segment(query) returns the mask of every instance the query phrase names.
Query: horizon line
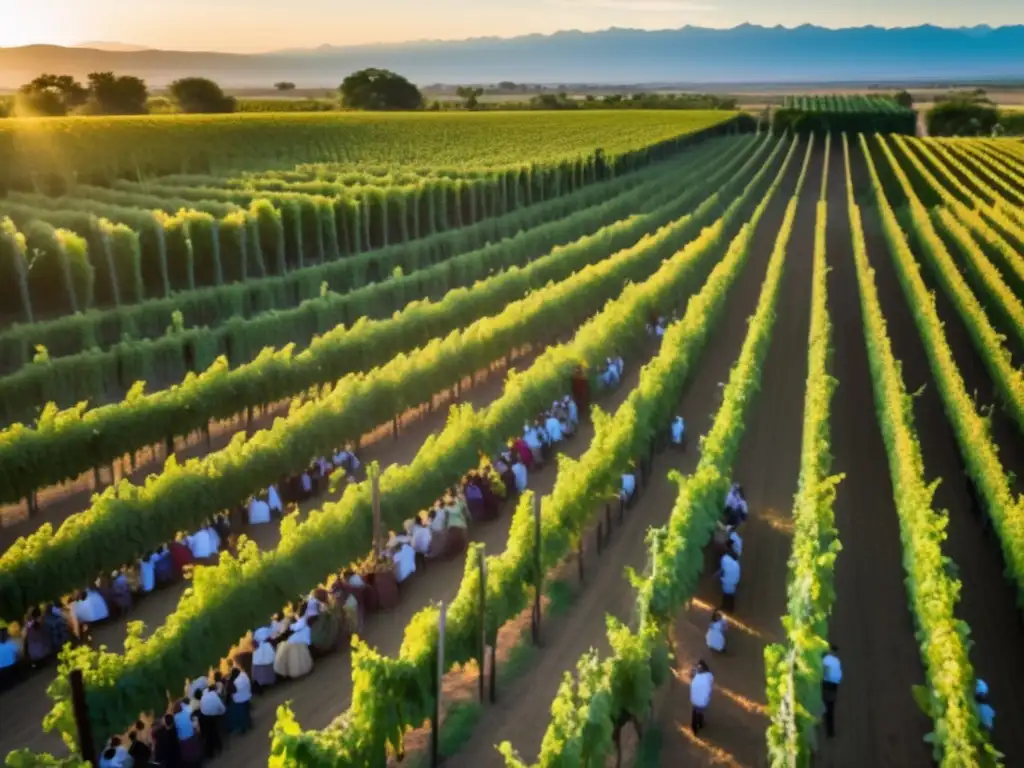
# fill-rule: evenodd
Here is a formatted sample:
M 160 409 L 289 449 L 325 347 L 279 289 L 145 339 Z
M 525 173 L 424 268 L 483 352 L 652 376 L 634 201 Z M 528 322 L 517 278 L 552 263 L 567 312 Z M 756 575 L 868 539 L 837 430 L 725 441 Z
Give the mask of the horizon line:
M 882 25 L 834 26 L 806 23 L 790 26 L 779 24 L 769 26 L 744 22 L 728 27 L 719 27 L 699 25 L 689 25 L 651 29 L 615 26 L 589 31 L 585 31 L 575 28 L 558 30 L 548 33 L 537 32 L 504 36 L 500 35 L 482 35 L 460 38 L 419 38 L 400 41 L 381 41 L 349 44 L 323 43 L 306 47 L 281 48 L 247 52 L 222 51 L 206 49 L 148 47 L 144 45 L 114 41 L 94 41 L 65 45 L 54 43 L 29 43 L 17 46 L 0 46 L 0 51 L 42 47 L 126 54 L 149 53 L 178 53 L 211 54 L 242 57 L 292 53 L 297 54 L 314 52 L 326 49 L 356 49 L 406 46 L 428 44 L 452 44 L 488 41 L 505 41 L 528 38 L 549 38 L 567 34 L 593 35 L 616 31 L 647 33 L 676 32 L 687 30 L 701 30 L 713 32 L 728 32 L 743 28 L 793 31 L 808 28 L 833 32 L 867 30 L 899 31 L 928 28 L 946 31 L 968 31 L 982 29 L 996 30 L 1023 27 L 1024 24 L 991 25 L 982 22 L 971 26 L 944 26 L 926 22 L 915 25 L 887 26 Z M 97 46 L 123 46 L 127 50 L 111 50 Z

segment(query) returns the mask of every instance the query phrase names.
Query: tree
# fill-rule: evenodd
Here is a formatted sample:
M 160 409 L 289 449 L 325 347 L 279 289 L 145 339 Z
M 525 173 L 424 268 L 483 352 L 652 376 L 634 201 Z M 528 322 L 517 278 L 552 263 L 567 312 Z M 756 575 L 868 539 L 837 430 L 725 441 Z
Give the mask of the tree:
M 85 103 L 88 97 L 88 90 L 70 75 L 59 75 L 43 74 L 19 89 L 16 99 L 15 113 L 24 116 L 63 116 Z
M 204 78 L 193 77 L 176 80 L 170 85 L 169 92 L 181 112 L 190 113 L 229 113 L 235 111 L 235 99 L 224 94 L 220 86 L 211 80 Z
M 119 115 L 147 114 L 148 90 L 144 81 L 139 78 L 131 76 L 116 76 L 111 72 L 99 72 L 88 74 L 89 89 L 88 111 L 93 114 Z
M 995 107 L 989 104 L 972 100 L 961 101 L 941 101 L 927 114 L 928 132 L 930 136 L 952 136 L 965 135 L 969 136 L 990 135 L 993 129 L 999 122 L 999 112 Z
M 483 95 L 484 89 L 479 87 L 463 86 L 459 86 L 456 91 L 457 96 L 464 101 L 464 107 L 468 110 L 473 110 L 479 107 L 479 97 Z
M 354 109 L 379 111 L 386 110 L 416 110 L 421 108 L 424 102 L 422 93 L 404 77 L 388 70 L 372 68 L 356 72 L 346 77 L 339 89 L 341 94 L 343 106 Z
M 295 83 L 285 81 L 274 83 L 274 88 L 278 91 L 282 92 L 295 90 L 296 86 Z
M 896 103 L 905 108 L 909 109 L 913 108 L 914 102 L 912 95 L 907 90 L 903 90 L 895 94 L 894 99 Z

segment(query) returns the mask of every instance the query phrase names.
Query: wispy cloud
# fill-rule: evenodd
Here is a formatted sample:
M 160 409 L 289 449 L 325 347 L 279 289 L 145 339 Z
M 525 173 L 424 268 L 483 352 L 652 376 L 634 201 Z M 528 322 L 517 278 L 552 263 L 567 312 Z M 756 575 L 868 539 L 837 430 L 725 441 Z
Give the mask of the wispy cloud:
M 706 13 L 718 11 L 718 6 L 687 0 L 553 0 L 554 3 L 563 7 L 575 9 L 594 8 L 650 13 Z

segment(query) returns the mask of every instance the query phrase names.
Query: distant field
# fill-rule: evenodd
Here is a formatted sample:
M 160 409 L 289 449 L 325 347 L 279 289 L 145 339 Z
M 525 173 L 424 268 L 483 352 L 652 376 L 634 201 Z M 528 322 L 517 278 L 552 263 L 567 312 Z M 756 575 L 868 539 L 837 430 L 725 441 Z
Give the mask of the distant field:
M 0 160 L 10 177 L 26 179 L 37 173 L 119 176 L 137 171 L 147 175 L 253 168 L 280 168 L 306 162 L 352 163 L 361 166 L 505 167 L 527 163 L 547 163 L 589 154 L 600 148 L 611 157 L 729 119 L 734 112 L 646 111 L 641 113 L 599 112 L 581 114 L 552 112 L 420 113 L 382 114 L 360 113 L 324 113 L 205 115 L 169 115 L 138 117 L 13 119 L 0 122 L 0 145 L 12 154 Z

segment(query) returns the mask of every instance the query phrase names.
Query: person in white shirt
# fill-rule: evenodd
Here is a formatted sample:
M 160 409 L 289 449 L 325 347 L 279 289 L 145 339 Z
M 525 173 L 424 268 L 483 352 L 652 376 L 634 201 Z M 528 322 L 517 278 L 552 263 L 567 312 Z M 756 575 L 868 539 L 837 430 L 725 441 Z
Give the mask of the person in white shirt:
M 720 611 L 715 610 L 712 616 L 710 624 L 706 634 L 706 643 L 709 649 L 717 653 L 724 653 L 726 649 L 726 639 L 725 635 L 727 627 L 727 622 Z
M 551 443 L 560 443 L 564 438 L 563 432 L 561 424 L 552 412 L 546 419 L 544 427 L 549 437 Z
M 433 534 L 439 534 L 444 532 L 447 527 L 447 509 L 438 503 L 431 510 L 428 516 L 430 520 L 430 527 Z
M 283 505 L 277 488 L 275 484 L 271 484 L 267 491 L 267 504 L 271 512 L 276 513 L 279 515 L 283 514 Z
M 685 434 L 685 423 L 683 417 L 677 415 L 673 421 L 670 428 L 671 436 L 671 441 L 673 445 L 682 447 Z
M 720 577 L 723 596 L 722 609 L 731 613 L 735 610 L 735 594 L 741 575 L 740 563 L 735 552 L 730 548 L 722 556 L 720 562 L 720 568 L 716 575 Z
M 291 633 L 286 641 L 291 644 L 300 644 L 308 646 L 311 644 L 311 632 L 306 619 L 303 617 L 295 621 L 290 627 Z
M 838 656 L 838 647 L 832 643 L 829 651 L 824 655 L 822 665 L 823 669 L 822 688 L 822 696 L 825 708 L 824 719 L 827 737 L 832 739 L 835 735 L 835 706 L 839 685 L 842 680 L 842 669 L 840 660 Z
M 210 532 L 208 528 L 204 528 L 187 538 L 186 542 L 192 552 L 194 558 L 199 559 L 204 559 L 212 556 L 216 553 L 216 549 L 214 541 L 210 536 Z
M 230 701 L 227 714 L 227 723 L 229 732 L 235 734 L 245 733 L 252 729 L 251 710 L 251 701 L 252 695 L 250 678 L 243 670 L 236 666 L 232 670 L 229 677 L 230 685 Z
M 621 477 L 620 499 L 624 502 L 629 502 L 634 496 L 636 488 L 636 477 L 634 473 L 630 472 L 626 472 Z
M 579 416 L 578 407 L 574 399 L 570 395 L 566 395 L 563 401 L 567 410 L 570 422 L 575 426 L 578 426 L 579 422 Z
M 199 711 L 208 717 L 216 717 L 225 714 L 226 710 L 224 702 L 214 688 L 209 687 L 204 690 L 200 699 L 200 704 Z
M 139 565 L 141 588 L 144 593 L 151 593 L 155 588 L 155 568 L 157 556 L 153 552 L 149 552 L 139 561 Z
M 624 362 L 622 356 L 616 356 L 613 361 L 616 371 L 616 379 L 620 381 L 624 371 Z
M 737 557 L 741 557 L 743 550 L 743 541 L 734 527 L 727 527 L 727 543 Z
M 134 761 L 129 754 L 127 749 L 123 746 L 119 737 L 113 737 L 101 755 L 100 768 L 133 768 Z
M 692 710 L 691 715 L 691 727 L 695 736 L 705 727 L 704 713 L 710 703 L 713 687 L 713 676 L 705 661 L 699 660 L 693 671 L 690 687 L 690 697 Z
M 270 504 L 259 497 L 253 497 L 248 508 L 248 520 L 250 525 L 257 525 L 266 524 L 271 522 L 271 513 Z
M 417 517 L 413 522 L 411 534 L 412 544 L 414 551 L 426 557 L 429 553 L 432 537 L 431 530 Z
M 617 384 L 619 380 L 619 376 L 618 367 L 611 358 L 607 358 L 605 370 L 601 375 L 601 382 L 607 387 L 611 387 Z
M 190 683 L 187 689 L 189 697 L 194 697 L 197 692 L 203 692 L 209 688 L 209 682 L 208 678 L 204 676 L 204 677 L 197 678 Z
M 396 579 L 400 584 L 408 578 L 416 571 L 415 552 L 410 544 L 402 542 L 396 542 L 394 551 L 392 555 L 392 559 L 395 565 L 395 571 Z
M 275 647 L 267 640 L 263 640 L 258 645 L 252 656 L 252 679 L 259 688 L 270 687 L 276 683 L 276 674 L 274 669 L 275 657 Z
M 79 598 L 72 606 L 72 612 L 74 617 L 79 624 L 90 624 L 105 620 L 109 617 L 109 609 L 102 595 L 94 589 L 90 589 L 80 594 Z
M 271 633 L 270 638 L 275 639 L 281 636 L 288 628 L 290 623 L 284 616 L 283 612 L 279 612 L 272 617 L 271 628 Z
M 521 494 L 526 490 L 528 481 L 528 473 L 525 466 L 517 455 L 511 468 L 515 479 L 517 492 Z
M 270 639 L 273 631 L 271 627 L 268 625 L 256 629 L 253 633 L 253 642 L 255 646 L 259 646 L 263 642 Z
M 312 592 L 308 597 L 306 605 L 306 609 L 303 616 L 307 618 L 312 616 L 316 616 L 320 615 L 321 603 L 315 596 Z
M 222 698 L 215 688 L 211 687 L 205 690 L 200 698 L 198 716 L 201 737 L 204 744 L 206 757 L 212 758 L 218 755 L 223 747 L 221 736 L 223 725 L 223 717 L 226 712 L 226 707 Z
M 130 768 L 135 763 L 126 754 L 122 755 L 115 747 L 109 747 L 102 753 L 99 764 L 99 768 Z
M 733 483 L 727 496 L 725 502 L 725 514 L 726 522 L 734 527 L 746 521 L 749 512 L 747 503 L 742 488 L 739 483 Z
M 543 449 L 543 442 L 539 433 L 536 428 L 527 423 L 524 426 L 524 440 L 532 453 L 539 458 Z
M 307 497 L 312 494 L 313 488 L 312 479 L 309 472 L 307 471 L 302 474 L 300 481 L 302 492 Z

